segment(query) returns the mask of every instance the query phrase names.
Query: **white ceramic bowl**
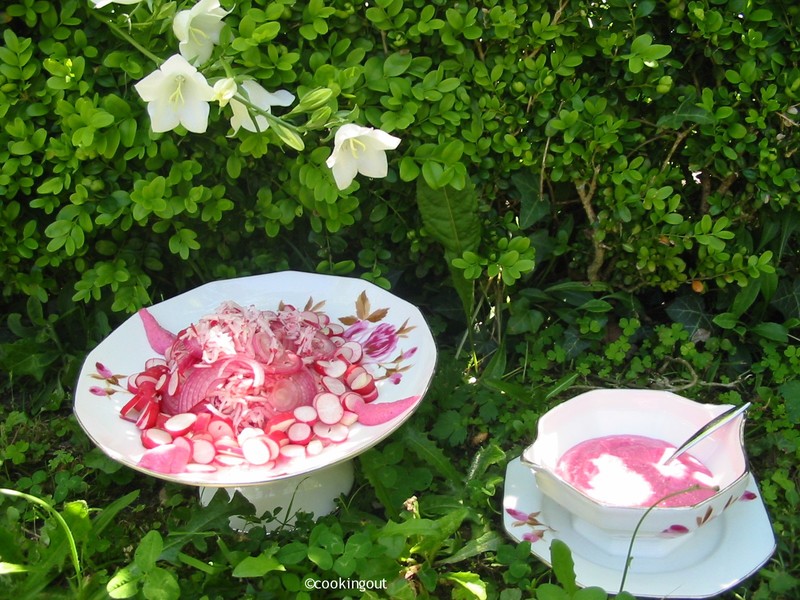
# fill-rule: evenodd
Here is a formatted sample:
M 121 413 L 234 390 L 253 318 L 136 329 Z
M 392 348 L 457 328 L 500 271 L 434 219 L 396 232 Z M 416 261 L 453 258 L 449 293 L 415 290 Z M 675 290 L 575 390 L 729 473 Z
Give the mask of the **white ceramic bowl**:
M 669 392 L 631 389 L 614 390 L 604 389 L 584 393 L 555 407 L 539 419 L 537 438 L 525 451 L 522 458 L 534 471 L 538 486 L 544 494 L 572 514 L 575 528 L 602 547 L 625 547 L 648 508 L 608 505 L 593 499 L 568 483 L 555 473 L 557 464 L 564 452 L 582 441 L 604 436 L 622 434 L 646 436 L 679 445 L 707 422 L 731 406 L 702 404 Z M 719 515 L 743 495 L 749 474 L 743 442 L 744 417 L 740 416 L 696 445 L 690 453 L 704 463 L 713 474 L 719 491 L 706 500 L 691 506 L 653 508 L 642 522 L 636 537 L 647 547 L 647 539 L 656 539 L 658 551 L 668 551 L 670 546 L 665 540 L 685 541 L 695 530 Z

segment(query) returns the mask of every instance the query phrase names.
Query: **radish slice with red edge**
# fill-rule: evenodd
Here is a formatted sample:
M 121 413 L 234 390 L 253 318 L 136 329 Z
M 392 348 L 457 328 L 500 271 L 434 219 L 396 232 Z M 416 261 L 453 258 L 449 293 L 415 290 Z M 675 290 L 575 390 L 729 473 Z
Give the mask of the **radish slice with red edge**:
M 315 425 L 313 429 L 315 435 L 321 439 L 330 441 L 338 444 L 348 438 L 349 432 L 349 428 L 338 423 L 330 425 L 328 425 L 321 422 Z
M 210 440 L 192 438 L 192 460 L 194 463 L 205 464 L 210 464 L 215 458 L 217 454 L 216 448 Z
M 269 432 L 274 431 L 281 431 L 285 432 L 297 419 L 292 412 L 282 412 L 284 413 L 279 413 L 269 418 L 264 427 L 265 431 Z
M 319 394 L 314 398 L 314 407 L 318 415 L 320 422 L 331 425 L 339 422 L 344 414 L 340 399 L 337 395 L 328 392 Z
M 154 448 L 166 444 L 172 443 L 173 437 L 170 433 L 162 429 L 156 428 L 150 428 L 142 432 L 141 439 L 143 446 L 148 449 Z
M 223 419 L 213 418 L 208 425 L 207 431 L 214 439 L 235 438 L 235 433 L 231 424 Z
M 297 422 L 290 427 L 286 432 L 291 444 L 300 445 L 305 445 L 313 438 L 313 432 L 311 427 L 309 424 L 301 422 Z
M 342 395 L 347 392 L 347 387 L 341 379 L 327 376 L 324 376 L 321 381 L 324 388 L 328 391 L 338 396 Z
M 294 411 L 294 416 L 297 421 L 304 423 L 310 423 L 312 424 L 318 420 L 318 415 L 316 409 L 312 406 L 303 406 L 297 407 Z
M 171 433 L 174 436 L 180 436 L 185 434 L 192 429 L 197 420 L 197 415 L 194 413 L 180 413 L 169 418 L 164 424 L 164 429 Z
M 271 449 L 261 437 L 252 437 L 245 440 L 242 444 L 242 450 L 244 459 L 252 465 L 262 465 L 270 461 L 273 457 Z M 274 448 L 277 450 L 277 444 Z M 275 456 L 277 458 L 277 452 Z

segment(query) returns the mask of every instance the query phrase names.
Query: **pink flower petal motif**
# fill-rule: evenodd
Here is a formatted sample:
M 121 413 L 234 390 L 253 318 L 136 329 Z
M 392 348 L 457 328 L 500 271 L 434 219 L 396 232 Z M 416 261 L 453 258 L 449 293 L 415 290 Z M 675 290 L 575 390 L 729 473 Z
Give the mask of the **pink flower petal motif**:
M 110 379 L 114 377 L 113 372 L 100 362 L 96 362 L 96 365 L 95 365 L 97 373 L 102 377 L 106 379 Z
M 689 533 L 690 530 L 686 527 L 682 525 L 675 524 L 662 531 L 661 534 L 664 537 L 675 537 Z
M 88 389 L 90 393 L 97 396 L 109 396 L 113 394 L 113 390 L 108 389 L 97 386 L 92 386 Z
M 542 529 L 540 530 L 534 530 L 528 533 L 522 535 L 522 539 L 529 542 L 534 543 L 542 540 L 546 530 Z
M 520 521 L 525 522 L 528 520 L 528 513 L 516 509 L 510 508 L 506 508 L 506 512 L 513 518 Z
M 412 357 L 417 351 L 417 347 L 412 347 L 411 349 L 404 351 L 401 355 L 400 360 L 405 360 Z
M 522 540 L 534 543 L 543 539 L 545 532 L 552 529 L 538 519 L 540 512 L 527 513 L 513 508 L 506 508 L 506 512 L 515 520 L 512 526 L 517 527 L 522 526 L 526 526 L 530 527 L 530 531 L 525 533 L 521 536 Z
M 755 492 L 748 490 L 747 490 L 741 495 L 740 500 L 743 501 L 751 501 L 757 498 L 757 494 Z
M 389 376 L 389 380 L 391 383 L 396 385 L 400 383 L 402 379 L 402 373 L 396 372 Z

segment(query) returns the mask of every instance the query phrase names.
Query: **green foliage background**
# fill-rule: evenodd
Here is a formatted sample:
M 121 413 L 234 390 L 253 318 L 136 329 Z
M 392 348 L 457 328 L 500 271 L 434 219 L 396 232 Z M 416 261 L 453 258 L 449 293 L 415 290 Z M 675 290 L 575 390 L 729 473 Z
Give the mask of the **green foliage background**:
M 378 544 L 386 573 L 413 572 L 399 594 L 513 598 L 536 593 L 547 576 L 499 535 L 495 512 L 505 462 L 529 440 L 538 415 L 554 402 L 592 385 L 645 386 L 676 390 L 705 401 L 757 400 L 747 438 L 780 539 L 778 559 L 741 596 L 751 598 L 797 597 L 798 471 L 800 277 L 798 271 L 800 104 L 800 8 L 781 0 L 599 1 L 424 0 L 222 2 L 231 11 L 214 57 L 272 90 L 287 89 L 306 101 L 306 111 L 275 110 L 287 127 L 231 136 L 227 117 L 213 108 L 208 133 L 151 133 L 145 106 L 131 86 L 158 66 L 125 37 L 164 60 L 177 49 L 170 22 L 183 3 L 153 0 L 136 9 L 115 4 L 99 11 L 85 1 L 11 0 L 0 11 L 0 269 L 4 326 L 0 333 L 0 364 L 6 396 L 3 465 L 9 485 L 60 503 L 81 494 L 102 507 L 136 488 L 152 503 L 158 485 L 118 471 L 93 454 L 68 417 L 69 391 L 84 353 L 132 311 L 209 280 L 290 268 L 365 278 L 422 305 L 453 367 L 439 374 L 428 404 L 401 439 L 364 457 L 360 482 L 376 491 L 357 495 L 341 526 L 323 521 L 325 539 L 350 540 L 363 521 L 371 524 L 344 555 L 356 562 Z M 216 585 L 250 554 L 293 574 L 340 572 L 315 559 L 321 530 L 311 526 L 297 563 L 279 539 L 230 540 L 230 534 L 197 526 L 192 552 L 157 553 L 153 532 L 138 564 L 127 554 L 114 559 L 137 566 L 144 597 L 146 574 L 165 582 L 154 555 L 174 573 L 195 569 L 182 586 L 220 598 Z M 333 142 L 329 125 L 348 118 L 401 137 L 385 180 L 360 179 L 339 192 L 325 164 Z M 412 526 L 395 534 L 396 546 L 380 542 L 390 519 L 411 518 L 401 504 L 416 489 L 429 489 L 420 518 L 451 519 L 421 542 Z M 184 526 L 193 499 L 184 491 L 168 488 L 152 531 Z M 401 448 L 412 449 L 473 474 L 462 483 L 430 465 L 403 465 Z M 93 558 L 104 550 L 84 542 L 99 590 L 120 567 Z M 133 548 L 142 540 L 141 522 L 116 530 Z M 36 518 L 19 503 L 8 527 Z M 81 507 L 71 505 L 73 523 L 88 523 Z M 42 460 L 55 461 L 56 480 L 41 469 Z M 47 438 L 38 429 L 51 419 L 58 425 Z M 304 150 L 293 149 L 292 131 L 300 132 Z M 330 91 L 320 106 L 311 101 L 319 89 Z M 208 572 L 210 555 L 224 570 Z M 53 455 L 54 438 L 68 456 Z M 104 492 L 92 495 L 82 477 Z M 395 487 L 386 477 L 418 486 Z

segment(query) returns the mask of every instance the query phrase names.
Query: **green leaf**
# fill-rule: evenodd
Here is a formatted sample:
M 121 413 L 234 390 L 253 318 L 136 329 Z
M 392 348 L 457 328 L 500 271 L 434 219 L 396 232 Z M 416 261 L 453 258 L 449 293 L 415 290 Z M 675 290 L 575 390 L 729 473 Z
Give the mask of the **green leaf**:
M 511 176 L 511 180 L 520 195 L 520 203 L 519 220 L 520 228 L 524 230 L 531 227 L 550 214 L 550 203 L 547 199 L 540 196 L 539 187 L 539 177 L 531 171 L 520 171 Z
M 456 596 L 457 591 L 454 589 L 453 598 L 472 598 L 476 600 L 486 600 L 487 596 L 487 584 L 482 580 L 478 574 L 470 572 L 456 572 L 443 575 L 443 579 L 453 583 L 460 587 L 470 595 L 466 596 Z
M 771 305 L 779 311 L 786 320 L 796 318 L 800 318 L 800 278 L 795 278 L 794 281 L 786 279 L 782 279 L 778 285 L 772 300 Z
M 145 574 L 144 583 L 142 589 L 142 593 L 147 600 L 177 600 L 180 596 L 180 587 L 174 574 L 164 568 L 156 567 Z
M 409 53 L 394 53 L 385 60 L 383 67 L 383 72 L 385 77 L 396 77 L 405 73 L 408 68 L 411 64 L 413 56 Z
M 195 534 L 205 537 L 212 531 L 230 532 L 230 518 L 234 516 L 254 516 L 254 507 L 240 492 L 236 492 L 231 499 L 223 489 L 218 489 L 207 505 L 192 512 L 192 516 L 188 523 L 181 528 L 181 536 L 170 536 L 167 540 L 160 558 L 174 563 L 181 548 L 192 540 Z
M 134 565 L 130 565 L 119 570 L 109 581 L 106 586 L 106 590 L 110 597 L 114 599 L 122 599 L 134 597 L 138 594 L 139 582 L 143 579 L 143 574 L 139 568 Z
M 787 327 L 781 324 L 773 322 L 761 322 L 749 328 L 751 332 L 761 337 L 784 344 L 788 343 L 789 339 L 789 331 Z
M 245 558 L 237 564 L 232 573 L 234 577 L 246 578 L 255 577 L 263 577 L 266 573 L 274 571 L 286 571 L 285 567 L 272 555 L 272 553 L 265 552 L 257 556 L 250 556 Z
M 738 317 L 734 314 L 729 312 L 725 312 L 716 316 L 712 319 L 713 323 L 723 329 L 729 330 L 736 327 L 738 323 Z
M 587 587 L 576 591 L 573 596 L 573 600 L 608 600 L 608 595 L 605 590 L 599 587 Z
M 417 179 L 417 203 L 426 231 L 447 250 L 457 256 L 463 255 L 464 251 L 476 251 L 481 238 L 481 230 L 476 192 L 471 182 L 464 190 L 458 191 L 451 188 L 433 189 L 422 179 Z
M 715 122 L 715 118 L 713 114 L 704 107 L 695 105 L 695 97 L 689 97 L 681 103 L 674 113 L 663 115 L 657 122 L 658 127 L 673 129 L 680 129 L 686 121 L 700 125 L 711 124 Z
M 554 539 L 551 543 L 550 550 L 552 567 L 556 577 L 567 593 L 573 594 L 578 590 L 574 568 L 574 563 L 570 549 L 564 542 L 559 539 Z
M 135 551 L 134 558 L 134 562 L 138 568 L 146 573 L 154 567 L 163 549 L 163 539 L 160 533 L 155 530 L 150 530 L 140 541 Z
M 446 558 L 437 561 L 437 564 L 452 564 L 458 562 L 489 552 L 496 552 L 499 546 L 505 542 L 505 538 L 500 534 L 494 531 L 489 531 L 477 538 L 469 540 L 462 548 L 452 555 Z
M 413 452 L 422 463 L 435 469 L 448 483 L 455 484 L 463 480 L 464 475 L 455 468 L 451 459 L 431 440 L 422 432 L 412 427 L 408 426 L 401 429 L 403 441 L 407 448 Z
M 554 584 L 544 583 L 536 587 L 536 596 L 537 600 L 570 600 L 571 596 L 562 588 Z
M 677 297 L 666 309 L 666 313 L 674 322 L 682 324 L 687 331 L 692 335 L 699 329 L 710 329 L 712 325 L 711 319 L 705 310 L 702 297 L 698 295 L 686 295 Z

